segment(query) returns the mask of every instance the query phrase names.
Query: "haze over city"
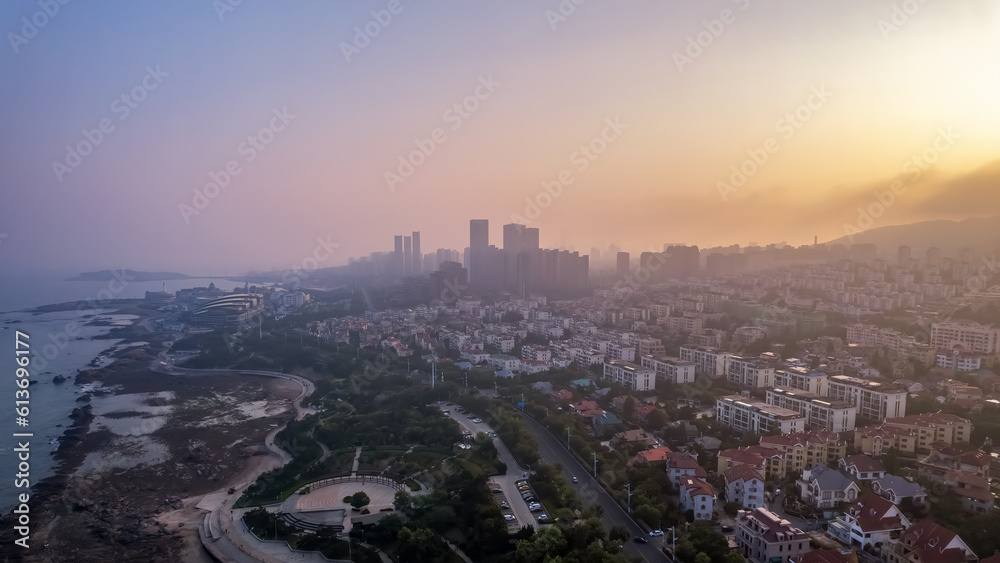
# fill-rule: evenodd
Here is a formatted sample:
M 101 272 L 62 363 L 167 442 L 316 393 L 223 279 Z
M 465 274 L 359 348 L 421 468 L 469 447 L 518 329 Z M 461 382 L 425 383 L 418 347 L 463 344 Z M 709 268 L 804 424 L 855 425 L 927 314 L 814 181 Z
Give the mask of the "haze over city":
M 0 210 L 0 263 L 27 271 L 74 271 L 124 267 L 204 274 L 285 268 L 311 253 L 318 237 L 340 244 L 324 267 L 391 247 L 393 234 L 420 230 L 426 248 L 464 248 L 469 218 L 490 219 L 497 239 L 500 225 L 523 218 L 542 231 L 542 247 L 586 250 L 611 244 L 637 252 L 675 241 L 705 246 L 786 241 L 801 244 L 838 239 L 895 179 L 903 182 L 896 198 L 871 227 L 996 214 L 1000 142 L 1000 7 L 990 1 L 786 3 L 758 0 L 698 2 L 507 2 L 495 5 L 401 1 L 390 14 L 387 2 L 273 4 L 246 2 L 62 4 L 43 22 L 35 2 L 5 3 L 0 12 L 9 45 L 2 52 L 7 133 L 0 156 L 6 204 Z M 229 182 L 211 199 L 203 193 L 228 167 Z M 563 188 L 547 201 L 543 185 L 561 181 Z

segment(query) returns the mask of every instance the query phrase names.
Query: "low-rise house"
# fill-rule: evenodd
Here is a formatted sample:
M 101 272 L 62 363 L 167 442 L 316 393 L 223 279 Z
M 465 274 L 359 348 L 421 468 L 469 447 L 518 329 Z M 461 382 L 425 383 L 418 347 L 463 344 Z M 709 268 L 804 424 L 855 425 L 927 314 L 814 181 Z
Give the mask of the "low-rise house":
M 924 505 L 926 501 L 927 495 L 921 486 L 905 479 L 891 474 L 887 474 L 872 483 L 872 491 L 897 506 L 903 505 L 920 506 Z
M 774 561 L 781 561 L 812 551 L 809 538 L 801 529 L 793 527 L 789 521 L 781 519 L 777 514 L 763 508 L 759 508 L 752 511 L 739 511 L 736 520 L 737 524 L 736 543 L 743 556 L 752 563 L 770 563 Z
M 801 496 L 802 501 L 818 509 L 826 511 L 836 508 L 843 502 L 853 502 L 860 493 L 860 487 L 851 477 L 840 471 L 824 466 L 818 466 L 804 471 L 800 480 Z
M 623 424 L 622 420 L 612 413 L 606 412 L 595 416 L 592 418 L 592 423 L 595 433 L 599 436 L 612 432 Z
M 714 503 L 715 495 L 714 488 L 704 478 L 688 476 L 683 476 L 678 481 L 678 487 L 681 504 L 685 511 L 692 511 L 694 520 L 711 520 L 714 515 Z
M 726 502 L 734 502 L 746 509 L 755 509 L 764 506 L 764 478 L 755 468 L 747 464 L 741 464 L 726 470 L 723 474 L 726 487 Z
M 632 461 L 634 463 L 664 463 L 672 452 L 667 446 L 660 446 L 638 452 L 634 457 Z
M 896 539 L 910 526 L 910 522 L 902 512 L 891 502 L 872 492 L 868 492 L 861 495 L 847 507 L 845 512 L 829 523 L 828 532 L 831 536 L 845 544 L 860 548 L 871 546 L 887 550 L 891 540 Z
M 864 454 L 847 456 L 839 461 L 838 466 L 841 471 L 855 479 L 865 481 L 875 480 L 885 476 L 886 472 L 882 462 Z
M 628 448 L 636 448 L 645 449 L 656 445 L 657 441 L 654 438 L 647 434 L 645 430 L 637 429 L 617 433 L 611 438 L 610 443 L 611 447 L 615 449 Z
M 578 415 L 588 420 L 591 420 L 595 417 L 605 413 L 606 412 L 597 405 L 596 401 L 590 400 L 582 400 L 577 403 L 570 404 L 569 408 Z
M 666 469 L 669 480 L 673 483 L 677 483 L 680 478 L 685 477 L 692 477 L 707 478 L 707 472 L 700 465 L 697 459 L 692 454 L 684 452 L 674 452 L 666 456 Z
M 986 478 L 990 477 L 991 456 L 981 450 L 964 451 L 951 447 L 944 443 L 931 444 L 931 452 L 926 456 L 918 461 L 918 471 L 920 475 L 934 481 L 941 481 L 946 473 L 956 471 Z
M 990 489 L 989 481 L 984 477 L 957 471 L 950 471 L 943 476 L 942 482 L 949 486 L 951 493 L 957 495 L 960 499 L 963 507 L 966 511 L 984 513 L 993 510 L 995 503 L 995 498 Z
M 889 563 L 974 563 L 979 560 L 977 556 L 961 538 L 954 532 L 929 520 L 922 520 L 912 525 L 897 539 L 892 541 L 887 559 Z
M 743 464 L 748 464 L 767 478 L 782 478 L 786 475 L 784 454 L 777 449 L 761 446 L 748 446 L 748 447 L 729 449 L 720 451 L 717 455 L 717 467 L 716 472 L 721 474 L 730 468 Z

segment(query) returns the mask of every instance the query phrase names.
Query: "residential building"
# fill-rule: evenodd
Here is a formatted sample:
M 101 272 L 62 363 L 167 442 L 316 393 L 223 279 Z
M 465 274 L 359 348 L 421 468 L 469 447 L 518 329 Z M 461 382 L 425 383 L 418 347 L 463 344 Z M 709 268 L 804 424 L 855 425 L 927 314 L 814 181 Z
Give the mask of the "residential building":
M 761 446 L 748 446 L 748 447 L 729 449 L 720 451 L 717 455 L 717 473 L 721 474 L 729 469 L 742 465 L 747 465 L 767 478 L 782 478 L 786 475 L 784 454 L 778 450 Z
M 924 413 L 924 414 L 888 419 L 878 426 L 861 428 L 856 431 L 854 444 L 861 452 L 877 457 L 884 455 L 891 447 L 904 454 L 925 454 L 931 452 L 931 444 L 939 442 L 949 445 L 967 444 L 971 438 L 972 424 L 968 419 L 945 413 Z
M 857 415 L 868 420 L 877 421 L 905 416 L 907 392 L 902 389 L 891 387 L 875 382 L 848 376 L 838 375 L 829 377 L 828 382 L 828 396 L 832 399 L 844 401 L 859 408 Z
M 729 382 L 741 387 L 756 388 L 765 388 L 774 386 L 774 367 L 764 359 L 740 356 L 730 356 L 726 362 L 726 377 Z
M 764 506 L 764 477 L 752 466 L 748 464 L 741 464 L 730 468 L 723 472 L 726 489 L 726 501 L 736 503 L 746 509 L 755 509 Z
M 726 360 L 730 354 L 720 351 L 718 348 L 694 346 L 680 346 L 680 359 L 694 363 L 698 372 L 703 373 L 711 377 L 715 377 L 724 375 L 726 370 Z
M 860 548 L 875 546 L 888 549 L 890 540 L 898 538 L 910 525 L 910 521 L 895 505 L 873 492 L 867 492 L 862 494 L 848 506 L 845 512 L 829 523 L 828 532 L 831 536 L 845 544 Z
M 643 367 L 653 369 L 656 374 L 656 379 L 660 381 L 676 384 L 680 384 L 693 383 L 695 379 L 695 371 L 696 367 L 694 363 L 689 361 L 685 361 L 675 357 L 663 356 L 643 355 L 640 360 Z
M 925 504 L 927 495 L 921 486 L 896 475 L 887 474 L 872 483 L 872 491 L 897 506 L 907 504 L 913 506 L 921 506 Z
M 972 352 L 995 356 L 1000 354 L 1000 328 L 990 325 L 984 325 L 968 320 L 954 320 L 954 321 L 932 323 L 930 345 L 942 349 L 951 349 L 957 344 Z
M 521 361 L 516 357 L 503 354 L 497 354 L 490 357 L 490 366 L 496 370 L 504 370 L 512 372 L 521 371 Z
M 713 487 L 703 478 L 688 476 L 684 476 L 678 479 L 678 487 L 681 504 L 685 511 L 692 511 L 694 520 L 712 520 L 714 513 L 714 505 L 715 493 Z
M 638 452 L 634 457 L 632 461 L 634 463 L 661 463 L 666 462 L 669 454 L 673 453 L 667 446 L 659 446 Z
M 826 396 L 828 392 L 827 385 L 828 376 L 825 372 L 806 369 L 805 367 L 797 366 L 774 371 L 774 386 L 783 388 L 794 389 L 807 392 L 819 396 Z
M 807 469 L 822 465 L 831 467 L 836 465 L 839 459 L 845 456 L 847 451 L 847 443 L 839 437 L 838 433 L 828 432 L 807 431 L 793 434 L 762 436 L 760 440 L 760 445 L 766 448 L 772 448 L 782 453 L 784 461 L 784 472 L 791 473 L 800 473 Z M 783 473 L 774 477 L 783 478 Z
M 604 363 L 604 379 L 616 383 L 620 384 L 634 391 L 649 391 L 655 388 L 656 375 L 653 369 L 640 366 L 633 363 L 617 360 L 612 360 Z
M 975 563 L 979 560 L 977 556 L 961 538 L 954 532 L 929 520 L 922 520 L 912 525 L 897 539 L 892 541 L 887 558 L 888 563 Z
M 695 457 L 688 453 L 684 452 L 672 452 L 666 456 L 666 471 L 671 482 L 677 484 L 682 477 L 688 477 L 707 478 L 707 472 L 700 465 Z
M 838 467 L 840 470 L 854 479 L 864 481 L 873 481 L 884 477 L 886 473 L 885 468 L 882 462 L 867 455 L 862 454 L 848 456 L 839 460 Z
M 732 395 L 719 398 L 716 403 L 716 420 L 721 424 L 740 432 L 754 432 L 758 434 L 781 433 L 792 433 L 804 430 L 806 419 L 797 412 L 789 409 L 770 405 L 766 403 L 736 395 Z
M 818 396 L 808 392 L 788 389 L 775 388 L 766 390 L 766 400 L 767 404 L 790 409 L 806 417 L 806 425 L 814 429 L 835 432 L 854 431 L 858 408 L 844 401 L 830 399 Z
M 836 508 L 843 502 L 853 502 L 860 493 L 860 487 L 851 477 L 837 470 L 824 466 L 818 466 L 804 471 L 800 480 L 801 497 L 802 501 L 818 509 L 829 511 Z
M 736 543 L 743 556 L 752 563 L 771 563 L 804 554 L 812 550 L 809 538 L 801 529 L 793 527 L 789 521 L 781 519 L 777 514 L 763 508 L 759 508 L 752 511 L 739 511 L 736 520 L 737 524 Z

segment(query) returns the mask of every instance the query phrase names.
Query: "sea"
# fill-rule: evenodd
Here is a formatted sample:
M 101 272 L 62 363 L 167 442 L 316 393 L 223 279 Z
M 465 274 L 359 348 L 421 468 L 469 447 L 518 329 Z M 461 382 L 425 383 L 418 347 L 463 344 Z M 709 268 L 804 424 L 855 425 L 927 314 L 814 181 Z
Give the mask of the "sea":
M 30 489 L 16 487 L 21 453 L 16 451 L 20 442 L 29 441 L 28 482 L 32 485 L 53 474 L 56 464 L 52 456 L 58 446 L 57 439 L 72 422 L 68 417 L 73 409 L 84 404 L 76 400 L 92 387 L 74 384 L 74 377 L 78 371 L 85 369 L 105 351 L 120 346 L 120 340 L 93 339 L 108 334 L 113 327 L 130 324 L 135 317 L 130 315 L 113 315 L 114 310 L 100 307 L 101 301 L 111 295 L 115 298 L 143 298 L 146 291 L 175 291 L 186 288 L 205 287 L 213 282 L 219 289 L 231 290 L 245 285 L 240 279 L 204 278 L 165 281 L 129 282 L 123 287 L 117 283 L 110 286 L 108 282 L 86 282 L 64 281 L 74 273 L 36 276 L 16 276 L 0 271 L 0 365 L 7 365 L 0 380 L 0 428 L 0 513 L 7 513 L 18 505 L 18 495 Z M 31 353 L 28 369 L 35 384 L 30 385 L 28 427 L 17 426 L 15 362 L 15 336 L 17 331 L 28 334 Z M 94 300 L 95 306 L 79 313 L 75 310 L 44 313 L 30 312 L 35 307 L 68 302 Z M 112 326 L 85 326 L 87 320 L 81 316 L 93 314 L 108 320 Z M 15 438 L 13 433 L 32 433 L 31 438 Z M 106 356 L 99 359 L 98 366 L 104 366 L 111 361 Z M 52 381 L 58 376 L 67 377 L 63 384 Z

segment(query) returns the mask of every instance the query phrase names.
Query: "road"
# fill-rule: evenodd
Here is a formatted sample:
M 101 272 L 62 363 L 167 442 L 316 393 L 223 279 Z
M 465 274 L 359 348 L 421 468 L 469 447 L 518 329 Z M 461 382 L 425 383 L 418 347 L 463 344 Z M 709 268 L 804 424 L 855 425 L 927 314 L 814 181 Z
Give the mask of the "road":
M 624 551 L 626 555 L 641 558 L 646 561 L 669 561 L 668 557 L 659 549 L 664 541 L 669 541 L 666 536 L 651 538 L 601 486 L 593 476 L 593 467 L 585 467 L 566 449 L 564 444 L 539 423 L 527 416 L 521 415 L 528 429 L 536 437 L 541 461 L 548 464 L 558 463 L 562 468 L 564 477 L 571 482 L 573 477 L 578 477 L 579 496 L 584 504 L 599 504 L 604 510 L 603 521 L 606 528 L 616 525 L 624 525 L 633 536 L 643 536 L 650 540 L 648 544 L 637 544 L 631 541 L 624 543 Z

